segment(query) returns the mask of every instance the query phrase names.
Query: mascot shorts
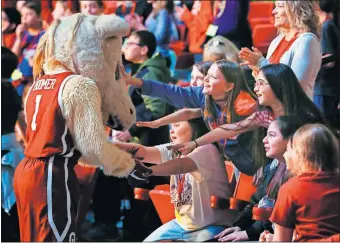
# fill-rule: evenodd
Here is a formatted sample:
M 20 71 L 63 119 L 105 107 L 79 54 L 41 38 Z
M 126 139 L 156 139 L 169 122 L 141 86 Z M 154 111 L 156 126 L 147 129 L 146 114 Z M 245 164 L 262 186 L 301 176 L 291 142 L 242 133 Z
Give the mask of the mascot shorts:
M 25 157 L 20 163 L 16 169 L 14 177 L 14 188 L 16 197 L 19 220 L 21 241 L 29 242 L 56 241 L 75 241 L 76 224 L 77 210 L 79 194 L 78 181 L 74 169 L 74 164 L 69 164 L 67 158 L 54 156 L 49 158 L 37 159 Z

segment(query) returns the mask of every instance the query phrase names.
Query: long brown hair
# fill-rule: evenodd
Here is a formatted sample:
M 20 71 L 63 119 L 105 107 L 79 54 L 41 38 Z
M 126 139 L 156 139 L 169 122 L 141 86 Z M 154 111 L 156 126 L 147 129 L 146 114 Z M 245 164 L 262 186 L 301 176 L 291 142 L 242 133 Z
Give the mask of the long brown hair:
M 255 96 L 248 86 L 246 81 L 244 72 L 239 64 L 226 60 L 218 60 L 213 64 L 216 64 L 223 75 L 226 81 L 234 84 L 234 88 L 227 93 L 225 100 L 226 108 L 230 113 L 230 119 L 229 123 L 233 123 L 238 121 L 242 119 L 242 117 L 238 116 L 235 111 L 234 106 L 234 102 L 241 90 L 248 92 L 251 96 L 255 98 Z M 206 95 L 205 103 L 205 107 L 204 114 L 210 115 L 216 122 L 219 118 L 217 113 L 213 106 L 214 102 L 212 96 Z

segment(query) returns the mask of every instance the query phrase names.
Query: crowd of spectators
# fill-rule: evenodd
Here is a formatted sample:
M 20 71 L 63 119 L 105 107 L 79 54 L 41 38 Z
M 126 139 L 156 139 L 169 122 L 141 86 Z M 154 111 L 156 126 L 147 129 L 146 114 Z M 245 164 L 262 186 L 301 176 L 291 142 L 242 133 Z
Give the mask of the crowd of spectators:
M 107 177 L 100 170 L 92 200 L 93 223 L 78 239 L 88 241 L 142 241 L 276 241 L 320 241 L 338 239 L 340 232 L 339 142 L 340 126 L 340 59 L 339 2 L 335 0 L 287 1 L 216 0 L 208 1 L 186 0 L 86 1 L 46 0 L 40 1 L 2 1 L 1 96 L 2 124 L 1 128 L 2 230 L 2 241 L 20 241 L 13 182 L 15 168 L 23 157 L 25 145 L 25 120 L 23 108 L 27 91 L 33 82 L 33 60 L 38 42 L 53 20 L 66 17 L 79 12 L 86 15 L 116 14 L 127 21 L 132 29 L 124 39 L 121 57 L 126 71 L 121 75 L 128 86 L 128 92 L 136 109 L 137 123 L 126 131 L 110 130 L 108 138 L 121 149 L 139 148 L 137 155 L 152 171 L 148 183 L 137 186 L 149 189 L 161 184 L 170 184 L 171 201 L 175 209 L 175 218 L 163 226 L 151 201 L 140 201 L 133 198 L 133 187 L 127 184 L 126 179 Z M 210 208 L 210 195 L 231 198 L 234 189 L 225 171 L 225 159 L 232 162 L 236 182 L 242 173 L 253 177 L 253 184 L 257 189 L 243 211 Z M 265 48 L 255 45 L 254 37 L 255 29 L 266 25 L 276 29 L 277 35 L 270 38 Z M 249 18 L 249 13 L 263 2 L 272 6 L 269 15 L 255 20 Z M 273 208 L 273 212 L 268 220 L 253 220 L 253 207 Z M 123 237 L 117 228 L 123 228 Z

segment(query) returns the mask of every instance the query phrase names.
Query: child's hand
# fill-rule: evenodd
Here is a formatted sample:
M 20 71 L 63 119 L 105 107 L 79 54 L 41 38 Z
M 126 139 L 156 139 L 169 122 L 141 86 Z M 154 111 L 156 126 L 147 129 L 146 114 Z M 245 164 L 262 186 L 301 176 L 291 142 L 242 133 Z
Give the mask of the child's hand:
M 259 240 L 261 242 L 272 242 L 273 240 L 273 236 L 275 235 L 271 234 L 268 230 L 265 230 L 265 231 L 261 233 Z
M 25 32 L 26 28 L 24 24 L 21 24 L 17 26 L 16 31 L 16 37 L 21 40 L 22 39 L 24 35 L 24 30 Z
M 190 142 L 189 142 L 181 144 L 172 145 L 167 147 L 167 149 L 172 150 L 179 152 L 184 155 L 186 155 L 192 152 L 197 146 L 196 147 L 196 142 L 192 141 Z

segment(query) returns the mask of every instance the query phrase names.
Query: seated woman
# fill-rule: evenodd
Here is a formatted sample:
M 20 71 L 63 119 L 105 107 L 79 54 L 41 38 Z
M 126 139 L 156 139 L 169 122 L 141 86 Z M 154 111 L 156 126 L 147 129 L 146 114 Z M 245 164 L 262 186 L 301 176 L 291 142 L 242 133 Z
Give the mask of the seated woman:
M 324 238 L 339 234 L 340 230 L 340 219 L 339 202 L 340 198 L 339 177 L 339 141 L 328 128 L 320 124 L 309 124 L 300 128 L 289 141 L 285 157 L 287 164 L 287 169 L 292 172 L 296 176 L 285 183 L 280 189 L 277 201 L 270 219 L 275 224 L 274 236 L 273 241 L 279 241 L 283 242 L 292 241 L 293 236 L 295 241 L 320 241 Z
M 290 138 L 300 126 L 300 125 L 296 118 L 292 116 L 280 116 L 270 124 L 267 132 L 267 136 L 262 140 L 265 148 L 267 158 L 273 158 L 274 160 L 259 169 L 257 173 L 254 177 L 254 183 L 257 187 L 257 191 L 251 198 L 250 204 L 247 205 L 237 218 L 232 227 L 226 229 L 214 237 L 219 241 L 257 241 L 261 233 L 265 230 L 273 233 L 272 224 L 270 221 L 256 221 L 252 219 L 252 209 L 257 203 L 259 208 L 273 208 L 273 205 L 277 197 L 279 187 L 288 179 L 289 175 L 286 169 L 286 163 L 283 156 L 286 151 L 287 144 Z
M 167 176 L 171 175 L 170 186 L 171 199 L 174 204 L 176 219 L 173 220 L 163 225 L 146 238 L 145 241 L 175 240 L 186 241 L 204 241 L 212 238 L 223 230 L 225 225 L 230 226 L 235 219 L 235 213 L 229 210 L 224 210 L 214 209 L 210 207 L 210 196 L 214 195 L 225 198 L 230 198 L 232 195 L 232 190 L 228 181 L 224 163 L 217 147 L 213 144 L 209 144 L 195 150 L 186 156 L 182 156 L 171 151 L 166 148 L 169 144 L 165 144 L 152 147 L 147 147 L 137 144 L 115 142 L 115 144 L 122 149 L 129 150 L 135 148 L 137 151 L 135 157 L 142 157 L 145 162 L 158 164 L 149 168 L 152 170 L 151 176 Z M 173 144 L 181 143 L 197 137 L 207 132 L 207 127 L 201 118 L 172 124 L 170 135 Z

